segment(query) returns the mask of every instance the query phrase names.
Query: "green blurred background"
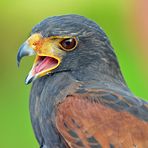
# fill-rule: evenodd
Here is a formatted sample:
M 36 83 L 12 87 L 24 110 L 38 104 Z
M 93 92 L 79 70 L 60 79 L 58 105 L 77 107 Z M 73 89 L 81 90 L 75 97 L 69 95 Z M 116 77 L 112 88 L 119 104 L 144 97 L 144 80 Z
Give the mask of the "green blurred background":
M 45 18 L 49 16 L 59 15 L 73 13 L 83 15 L 97 22 L 102 27 L 109 37 L 117 55 L 121 66 L 122 71 L 128 84 L 128 85 L 135 95 L 139 96 L 145 99 L 148 99 L 148 55 L 147 41 L 148 41 L 146 30 L 148 26 L 146 26 L 146 16 L 143 14 L 148 14 L 148 13 L 141 13 L 143 10 L 148 11 L 142 8 L 145 4 L 144 0 L 123 0 L 11 0 L 13 1 L 7 0 L 4 1 L 0 0 L 0 46 L 1 50 L 0 57 L 0 129 L 0 148 L 37 148 L 38 146 L 31 127 L 28 105 L 29 103 L 29 93 L 31 85 L 27 86 L 24 84 L 24 80 L 32 64 L 32 58 L 25 58 L 23 61 L 20 69 L 17 68 L 16 61 L 16 55 L 19 47 L 28 36 L 32 27 Z

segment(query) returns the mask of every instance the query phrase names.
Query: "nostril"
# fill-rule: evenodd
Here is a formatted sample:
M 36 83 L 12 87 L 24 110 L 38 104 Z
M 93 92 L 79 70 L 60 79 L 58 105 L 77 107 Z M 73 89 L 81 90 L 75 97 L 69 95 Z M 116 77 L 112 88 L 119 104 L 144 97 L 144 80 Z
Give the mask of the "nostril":
M 34 42 L 33 41 L 32 45 L 35 46 L 35 50 L 37 50 L 41 49 L 42 45 L 43 45 L 43 41 L 41 40 L 39 40 Z
M 39 44 L 39 41 L 36 41 L 32 44 L 35 46 Z

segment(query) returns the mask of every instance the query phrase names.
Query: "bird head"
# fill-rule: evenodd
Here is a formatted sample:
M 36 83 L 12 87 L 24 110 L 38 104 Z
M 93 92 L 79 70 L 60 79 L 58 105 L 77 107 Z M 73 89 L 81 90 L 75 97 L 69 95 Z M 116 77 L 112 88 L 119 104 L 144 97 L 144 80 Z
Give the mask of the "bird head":
M 30 83 L 37 78 L 42 77 L 48 74 L 53 73 L 65 71 L 74 71 L 87 69 L 88 67 L 94 69 L 94 72 L 100 70 L 104 71 L 104 69 L 108 69 L 108 73 L 109 72 L 114 71 L 117 76 L 118 63 L 116 57 L 108 39 L 106 35 L 98 25 L 92 21 L 84 17 L 77 15 L 66 15 L 60 16 L 50 17 L 44 20 L 33 28 L 30 36 L 22 45 L 19 50 L 17 56 L 17 62 L 19 66 L 21 59 L 25 56 L 30 56 L 35 55 L 35 59 L 32 67 L 26 79 L 26 84 Z M 114 70 L 110 70 L 113 68 Z M 111 74 L 114 75 L 114 73 Z

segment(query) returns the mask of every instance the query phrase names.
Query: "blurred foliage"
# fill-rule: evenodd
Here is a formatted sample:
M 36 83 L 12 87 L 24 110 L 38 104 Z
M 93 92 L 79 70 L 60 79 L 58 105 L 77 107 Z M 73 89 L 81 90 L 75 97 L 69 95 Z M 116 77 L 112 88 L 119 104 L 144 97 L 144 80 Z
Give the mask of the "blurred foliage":
M 148 99 L 148 89 L 147 85 L 148 79 L 145 74 L 148 74 L 148 68 L 147 64 L 143 60 L 143 56 L 140 52 L 135 41 L 129 26 L 133 26 L 131 21 L 129 25 L 127 21 L 126 21 L 128 17 L 127 8 L 126 9 L 127 0 L 90 0 L 74 0 L 76 1 L 68 0 L 12 0 L 14 1 L 6 0 L 4 1 L 0 0 L 0 16 L 1 20 L 0 25 L 0 46 L 1 50 L 0 59 L 0 71 L 1 75 L 0 80 L 0 124 L 0 137 L 1 141 L 0 143 L 0 147 L 7 148 L 29 148 L 37 148 L 38 146 L 32 130 L 29 114 L 28 103 L 29 105 L 29 96 L 30 86 L 25 86 L 24 80 L 32 64 L 32 58 L 27 58 L 23 61 L 20 69 L 18 70 L 16 63 L 16 57 L 17 51 L 19 47 L 23 42 L 28 37 L 32 27 L 39 22 L 45 18 L 50 16 L 75 13 L 78 14 L 83 15 L 97 22 L 105 31 L 109 37 L 116 52 L 121 66 L 122 71 L 128 84 L 128 85 L 135 95 L 139 96 L 143 98 Z

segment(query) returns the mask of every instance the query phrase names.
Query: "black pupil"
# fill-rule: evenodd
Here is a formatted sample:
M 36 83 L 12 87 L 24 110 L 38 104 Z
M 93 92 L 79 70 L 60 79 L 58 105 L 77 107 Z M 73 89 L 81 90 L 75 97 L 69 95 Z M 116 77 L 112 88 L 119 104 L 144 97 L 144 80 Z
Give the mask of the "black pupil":
M 65 45 L 67 46 L 71 45 L 71 39 L 67 40 L 65 40 Z
M 71 49 L 75 47 L 76 43 L 75 39 L 74 38 L 70 38 L 68 39 L 64 39 L 61 43 L 62 47 L 65 49 Z

